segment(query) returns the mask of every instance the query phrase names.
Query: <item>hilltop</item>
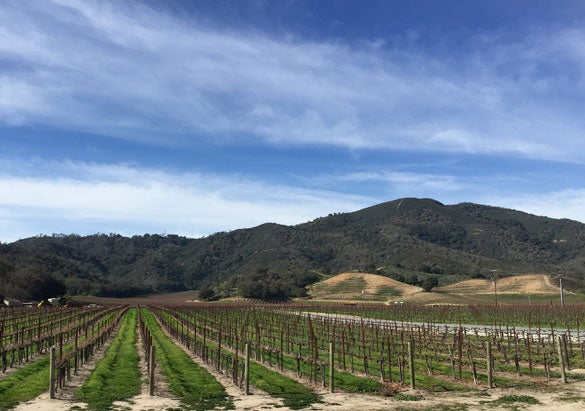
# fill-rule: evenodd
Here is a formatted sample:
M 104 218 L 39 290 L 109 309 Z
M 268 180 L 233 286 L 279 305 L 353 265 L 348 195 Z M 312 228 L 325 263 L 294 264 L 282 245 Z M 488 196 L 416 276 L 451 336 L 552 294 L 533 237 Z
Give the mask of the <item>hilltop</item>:
M 406 284 L 384 276 L 362 273 L 343 273 L 317 283 L 310 287 L 308 294 L 312 299 L 333 300 L 375 301 L 381 301 L 400 300 L 414 295 L 423 291 L 421 287 Z
M 585 224 L 570 220 L 541 217 L 514 210 L 469 203 L 446 205 L 431 199 L 406 198 L 380 204 L 350 213 L 337 213 L 295 226 L 287 226 L 270 223 L 251 228 L 219 233 L 201 239 L 191 239 L 174 235 L 150 235 L 126 237 L 115 234 L 38 236 L 0 245 L 0 294 L 36 299 L 44 292 L 65 290 L 70 293 L 110 296 L 129 296 L 155 292 L 170 292 L 194 289 L 211 289 L 217 296 L 249 292 L 253 298 L 278 298 L 304 295 L 305 287 L 333 274 L 357 270 L 376 274 L 417 285 L 426 277 L 436 277 L 441 285 L 476 278 L 488 278 L 496 272 L 501 278 L 512 274 L 531 273 L 564 274 L 567 288 L 582 290 L 585 273 Z M 44 284 L 41 291 L 31 289 L 30 284 Z

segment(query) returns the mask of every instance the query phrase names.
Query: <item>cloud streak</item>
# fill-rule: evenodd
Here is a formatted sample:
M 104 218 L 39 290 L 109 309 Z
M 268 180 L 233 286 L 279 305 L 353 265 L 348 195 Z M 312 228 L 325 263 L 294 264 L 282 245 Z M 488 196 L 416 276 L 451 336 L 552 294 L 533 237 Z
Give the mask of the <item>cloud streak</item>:
M 143 168 L 126 164 L 94 164 L 79 162 L 12 159 L 0 160 L 0 241 L 5 242 L 39 234 L 66 233 L 90 234 L 98 232 L 131 235 L 171 233 L 194 237 L 272 222 L 289 225 L 297 224 L 335 212 L 350 212 L 384 201 L 404 196 L 432 197 L 447 204 L 459 203 L 461 191 L 466 193 L 465 201 L 469 201 L 522 210 L 530 213 L 557 218 L 570 218 L 584 222 L 582 212 L 585 202 L 585 189 L 566 189 L 535 193 L 502 192 L 497 176 L 484 178 L 391 171 L 365 171 L 316 178 L 315 187 L 329 187 L 350 184 L 362 185 L 373 183 L 376 189 L 373 195 L 351 195 L 338 191 L 315 188 L 311 189 L 276 183 L 272 184 L 236 175 L 224 175 L 209 173 L 183 173 Z
M 552 192 L 535 194 L 523 194 L 512 197 L 508 197 L 498 200 L 497 204 L 501 206 L 524 211 L 528 213 L 555 218 L 566 218 L 580 221 L 585 223 L 585 219 L 583 215 L 583 209 L 585 209 L 585 189 L 566 189 Z
M 207 235 L 215 232 L 253 226 L 268 222 L 296 224 L 336 211 L 353 211 L 370 204 L 372 200 L 364 197 L 343 195 L 330 192 L 267 184 L 234 176 L 220 176 L 211 174 L 175 173 L 135 168 L 125 165 L 102 165 L 68 162 L 62 163 L 33 161 L 20 167 L 35 170 L 35 175 L 15 174 L 7 172 L 0 174 L 0 229 L 4 241 L 11 241 L 23 236 L 45 233 L 63 233 L 73 232 L 83 234 L 108 231 L 129 235 L 135 234 L 168 232 L 191 236 Z M 79 227 L 89 227 L 89 232 L 79 232 Z M 38 170 L 47 171 L 48 175 L 38 176 Z
M 469 196 L 469 201 L 522 210 L 533 214 L 584 221 L 585 189 L 570 189 L 528 194 L 502 194 L 495 185 L 485 181 L 483 185 L 473 179 L 445 175 L 441 176 L 401 172 L 365 172 L 329 177 L 329 182 L 375 183 L 379 188 L 379 195 L 370 197 L 344 194 L 339 192 L 265 183 L 235 176 L 197 173 L 180 173 L 140 168 L 123 164 L 89 164 L 77 162 L 13 161 L 2 160 L 0 177 L 0 240 L 5 242 L 39 234 L 68 233 L 89 234 L 100 232 L 130 235 L 173 233 L 193 237 L 258 225 L 267 222 L 291 225 L 300 223 L 335 212 L 349 212 L 402 195 L 408 191 L 406 186 L 416 186 L 428 196 L 450 204 L 460 190 L 469 192 L 474 185 L 480 185 L 482 189 Z M 393 195 L 385 198 L 381 182 L 387 184 Z
M 409 51 L 387 47 L 362 47 L 340 43 L 279 39 L 251 31 L 236 31 L 177 18 L 135 3 L 60 0 L 47 3 L 28 1 L 4 2 L 0 13 L 0 122 L 9 125 L 44 125 L 160 144 L 185 145 L 192 139 L 203 138 L 240 143 L 246 138 L 276 145 L 332 145 L 356 149 L 397 149 L 517 155 L 535 158 L 582 162 L 584 121 L 573 102 L 584 95 L 585 30 L 576 27 L 545 31 L 505 44 L 496 36 L 471 36 L 467 48 L 473 51 L 451 58 L 438 59 L 420 50 Z

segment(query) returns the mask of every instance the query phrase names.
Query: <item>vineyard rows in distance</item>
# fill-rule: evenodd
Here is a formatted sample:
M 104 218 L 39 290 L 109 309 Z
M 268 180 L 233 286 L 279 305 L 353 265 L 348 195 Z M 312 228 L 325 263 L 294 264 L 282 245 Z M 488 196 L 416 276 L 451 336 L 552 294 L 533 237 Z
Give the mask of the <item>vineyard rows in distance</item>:
M 5 309 L 0 312 L 0 409 L 10 409 L 49 391 L 49 348 L 56 347 L 55 388 L 58 399 L 70 382 L 98 351 L 105 351 L 104 358 L 92 366 L 92 373 L 73 399 L 89 409 L 111 409 L 118 400 L 134 401 L 148 380 L 138 365 L 147 350 L 137 348 L 137 340 L 155 347 L 156 368 L 168 385 L 168 393 L 160 386 L 155 386 L 155 394 L 174 398 L 182 409 L 228 409 L 242 407 L 239 398 L 249 383 L 253 396 L 268 393 L 274 406 L 296 409 L 343 406 L 330 400 L 329 392 L 364 394 L 388 403 L 421 400 L 428 396 L 456 393 L 460 395 L 492 398 L 495 389 L 513 396 L 520 389 L 536 394 L 545 387 L 550 390 L 569 389 L 585 382 L 585 334 L 581 322 L 585 309 L 582 305 L 551 306 L 547 305 L 488 306 L 398 307 L 375 304 L 335 304 L 192 303 L 187 305 L 150 306 L 138 309 L 121 306 L 86 308 Z M 585 399 L 578 395 L 571 397 L 577 402 Z M 473 331 L 464 324 L 478 325 Z M 445 322 L 456 326 L 444 327 Z

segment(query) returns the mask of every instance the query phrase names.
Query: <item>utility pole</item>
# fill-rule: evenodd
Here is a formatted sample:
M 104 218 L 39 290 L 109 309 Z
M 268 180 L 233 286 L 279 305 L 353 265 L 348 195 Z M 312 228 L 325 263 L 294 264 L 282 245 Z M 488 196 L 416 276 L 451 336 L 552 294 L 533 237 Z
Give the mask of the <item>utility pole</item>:
M 495 305 L 498 306 L 497 295 L 497 282 L 495 278 L 493 282 L 494 286 L 494 291 L 495 301 Z
M 497 271 L 499 270 L 494 269 L 489 271 L 492 273 L 492 282 L 494 286 L 494 291 L 495 305 L 498 306 L 497 297 Z

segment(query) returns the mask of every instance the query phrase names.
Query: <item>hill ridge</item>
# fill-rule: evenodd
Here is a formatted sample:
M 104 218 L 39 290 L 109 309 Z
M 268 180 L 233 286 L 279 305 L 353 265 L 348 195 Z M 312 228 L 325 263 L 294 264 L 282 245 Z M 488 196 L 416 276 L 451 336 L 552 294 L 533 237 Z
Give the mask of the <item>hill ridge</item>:
M 77 235 L 57 235 L 27 238 L 10 244 L 0 244 L 0 294 L 33 298 L 29 284 L 45 281 L 45 288 L 58 291 L 60 284 L 72 293 L 117 296 L 211 288 L 218 294 L 227 295 L 237 293 L 253 282 L 291 296 L 303 295 L 304 287 L 319 280 L 320 275 L 360 270 L 397 278 L 404 276 L 437 276 L 443 284 L 459 279 L 486 276 L 494 269 L 503 274 L 531 273 L 564 274 L 569 288 L 582 289 L 585 276 L 585 224 L 570 220 L 541 217 L 515 210 L 465 202 L 448 206 L 432 199 L 403 198 L 386 202 L 349 213 L 336 213 L 294 226 L 266 223 L 256 227 L 218 233 L 199 239 L 191 239 L 174 235 L 149 235 L 126 237 L 117 234 L 81 236 Z

